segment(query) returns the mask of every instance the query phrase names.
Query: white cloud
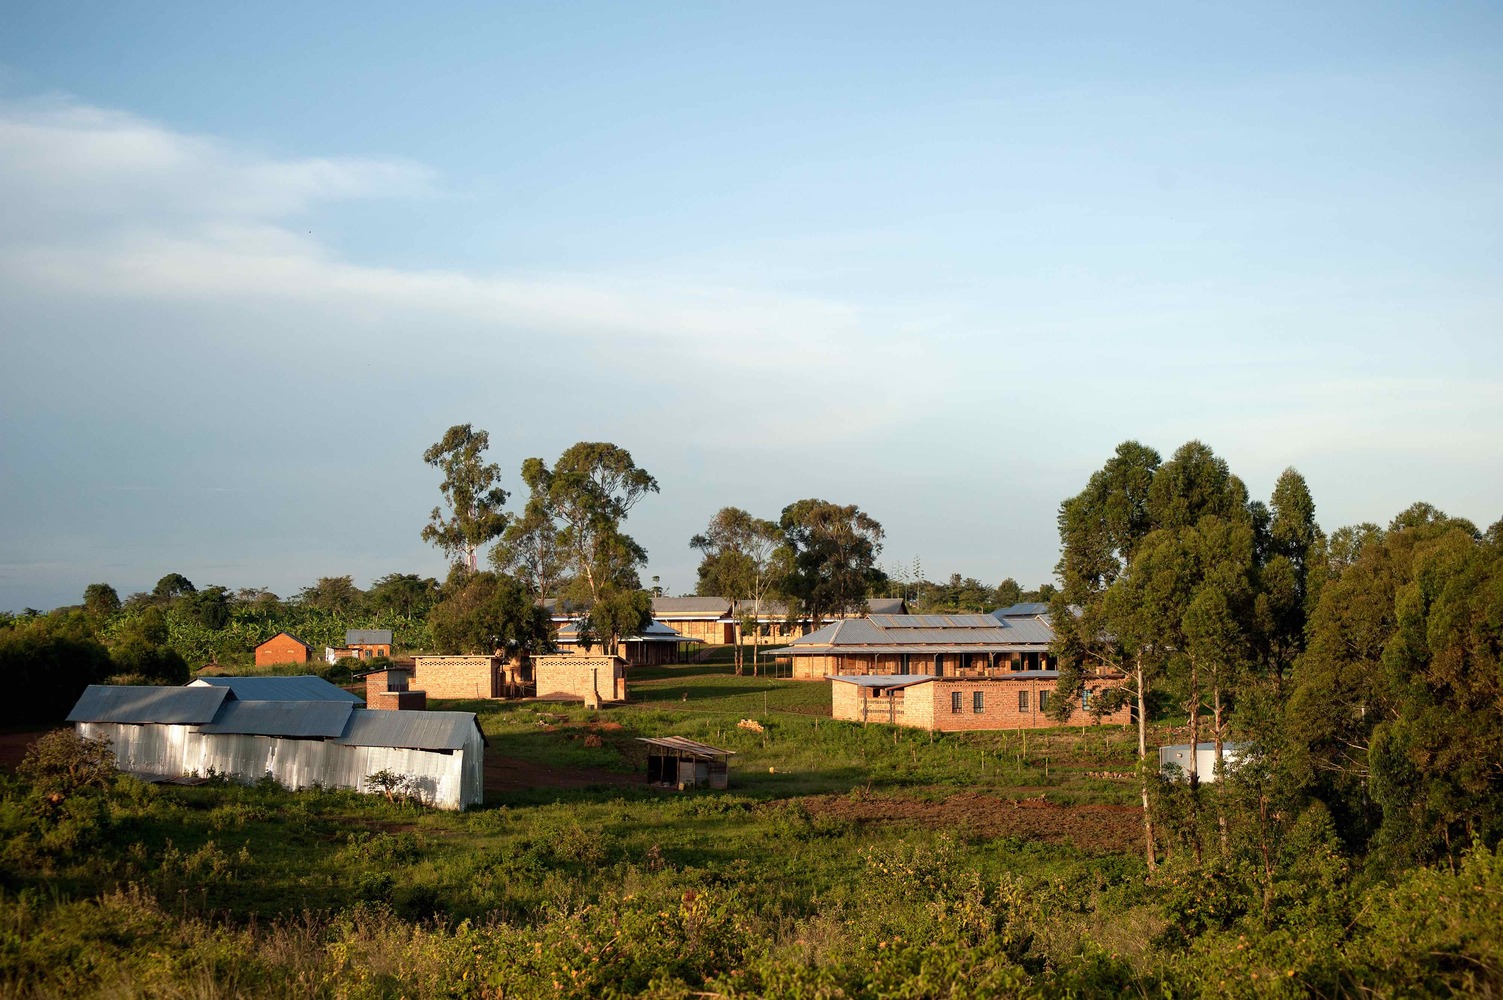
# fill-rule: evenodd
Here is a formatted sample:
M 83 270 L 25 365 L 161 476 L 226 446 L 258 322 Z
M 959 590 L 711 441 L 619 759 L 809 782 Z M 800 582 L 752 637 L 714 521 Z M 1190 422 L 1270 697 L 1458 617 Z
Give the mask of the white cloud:
M 55 100 L 0 104 L 0 186 L 11 193 L 0 240 L 0 274 L 34 295 L 120 299 L 136 302 L 284 305 L 294 331 L 297 311 L 314 307 L 354 328 L 421 317 L 426 324 L 451 325 L 454 338 L 506 331 L 533 337 L 563 337 L 578 345 L 646 352 L 636 367 L 680 380 L 687 361 L 702 378 L 721 372 L 778 371 L 786 383 L 800 382 L 798 371 L 838 363 L 858 370 L 875 364 L 855 348 L 862 339 L 862 317 L 848 304 L 729 286 L 679 276 L 639 277 L 613 273 L 573 274 L 493 273 L 370 266 L 345 259 L 292 222 L 301 214 L 334 200 L 441 196 L 435 175 L 420 165 L 396 161 L 330 158 L 278 158 L 209 137 L 187 135 L 123 112 Z M 831 420 L 816 423 L 815 437 L 827 439 L 884 422 L 880 408 L 831 403 Z M 808 397 L 813 411 L 826 404 L 817 396 Z

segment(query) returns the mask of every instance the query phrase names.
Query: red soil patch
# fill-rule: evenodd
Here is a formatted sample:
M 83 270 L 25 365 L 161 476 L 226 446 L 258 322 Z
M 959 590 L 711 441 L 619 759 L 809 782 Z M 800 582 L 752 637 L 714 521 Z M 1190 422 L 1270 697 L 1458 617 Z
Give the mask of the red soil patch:
M 626 774 L 590 768 L 572 768 L 507 757 L 498 756 L 486 753 L 484 765 L 484 788 L 487 793 L 502 793 L 543 788 L 581 788 L 596 785 L 626 786 L 645 783 L 645 776 Z
M 0 771 L 13 773 L 24 757 L 26 751 L 34 741 L 49 730 L 28 731 L 0 733 Z
M 826 815 L 861 823 L 903 823 L 988 837 L 1008 836 L 1051 843 L 1069 843 L 1092 854 L 1135 851 L 1142 836 L 1141 812 L 1135 807 L 1108 805 L 1053 805 L 1037 799 L 1012 800 L 974 793 L 963 793 L 935 802 L 897 798 L 875 798 L 856 801 L 840 796 L 815 796 L 802 800 L 812 816 Z

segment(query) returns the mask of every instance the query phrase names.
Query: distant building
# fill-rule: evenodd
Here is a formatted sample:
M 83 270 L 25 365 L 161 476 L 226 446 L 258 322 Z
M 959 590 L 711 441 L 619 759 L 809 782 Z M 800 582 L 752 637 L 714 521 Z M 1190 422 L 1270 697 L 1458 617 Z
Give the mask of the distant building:
M 791 660 L 791 677 L 816 681 L 830 675 L 881 675 L 976 676 L 1015 671 L 1053 669 L 1054 662 L 1048 651 L 1053 638 L 1052 628 L 1040 621 L 971 615 L 877 615 L 837 621 L 770 652 L 774 658 Z
M 365 681 L 366 687 L 365 699 L 368 708 L 376 710 L 425 710 L 427 706 L 426 692 L 411 686 L 415 668 L 411 666 L 393 665 L 382 669 L 370 671 L 356 677 Z
M 483 737 L 473 713 L 366 710 L 354 695 L 313 677 L 199 678 L 183 688 L 89 685 L 67 718 L 83 737 L 110 739 L 119 769 L 149 780 L 174 780 L 185 776 L 217 774 L 245 784 L 270 776 L 287 788 L 327 787 L 371 793 L 368 778 L 383 770 L 412 777 L 411 794 L 430 805 L 457 810 L 483 802 Z
M 700 787 L 723 789 L 728 788 L 728 758 L 735 753 L 677 736 L 663 737 L 638 737 L 639 741 L 648 744 L 648 782 L 654 784 L 672 786 L 681 789 Z
M 524 652 L 513 652 L 510 656 L 472 655 L 419 656 L 413 658 L 413 672 L 411 683 L 425 691 L 429 699 L 496 699 L 525 696 L 533 679 L 531 658 Z
M 734 641 L 735 628 L 731 615 L 731 602 L 725 598 L 692 596 L 688 597 L 654 597 L 652 615 L 655 621 L 676 631 L 684 637 L 710 644 L 727 644 Z
M 289 632 L 283 631 L 255 646 L 254 651 L 254 661 L 257 666 L 270 666 L 284 664 L 299 664 L 308 662 L 312 650 L 311 646 Z
M 625 661 L 617 656 L 578 653 L 535 657 L 536 697 L 541 700 L 580 701 L 590 708 L 598 707 L 606 703 L 625 701 L 627 696 Z
M 326 661 L 332 664 L 343 658 L 370 659 L 377 657 L 390 657 L 393 638 L 393 631 L 385 629 L 347 629 L 344 647 L 326 647 L 325 654 Z
M 674 629 L 655 621 L 638 634 L 621 638 L 614 653 L 630 666 L 660 665 L 684 662 L 693 646 L 701 640 L 688 638 Z M 581 640 L 580 621 L 572 621 L 560 627 L 554 641 L 560 653 L 569 654 L 595 655 L 605 653 L 600 638 L 595 636 L 588 649 Z
M 1048 647 L 1054 636 L 1047 622 L 1034 616 L 998 617 L 991 615 L 876 615 L 838 621 L 770 652 L 775 659 L 788 661 L 792 678 L 831 681 L 834 718 L 901 725 L 934 730 L 1045 728 L 1063 724 L 1048 713 L 1059 676 Z M 1087 677 L 1078 706 L 1071 705 L 1072 721 L 1079 718 L 1075 709 L 1105 723 L 1126 723 L 1131 715 L 1125 705 L 1103 713 L 1097 699 L 1126 679 L 1118 672 Z

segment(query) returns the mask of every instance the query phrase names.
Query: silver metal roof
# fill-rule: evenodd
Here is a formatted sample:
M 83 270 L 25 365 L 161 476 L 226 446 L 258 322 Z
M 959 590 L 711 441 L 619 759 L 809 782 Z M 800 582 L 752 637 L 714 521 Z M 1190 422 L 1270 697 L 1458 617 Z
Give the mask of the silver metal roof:
M 691 597 L 654 597 L 653 602 L 653 615 L 660 617 L 684 616 L 705 617 L 711 618 L 725 614 L 731 606 L 731 602 L 725 598 L 713 597 L 689 596 Z
M 315 675 L 275 676 L 239 677 L 231 676 L 197 678 L 188 687 L 205 686 L 228 688 L 239 701 L 340 701 L 363 705 L 363 700 Z
M 848 683 L 861 687 L 874 688 L 902 688 L 930 682 L 939 679 L 929 675 L 825 675 L 827 680 Z
M 1046 624 L 1035 620 L 1002 620 L 989 615 L 874 615 L 866 618 L 842 620 L 794 640 L 782 652 L 792 655 L 813 655 L 799 651 L 817 647 L 822 650 L 851 652 L 866 651 L 917 652 L 950 651 L 997 652 L 1027 651 L 1048 645 L 1053 639 L 1053 632 Z
M 991 614 L 996 617 L 1027 617 L 1048 614 L 1050 604 L 1034 602 L 1035 603 L 1018 603 L 1005 608 L 996 609 Z
M 717 748 L 678 736 L 670 736 L 661 738 L 637 737 L 638 741 L 688 754 L 713 757 L 734 755 L 734 751 Z
M 324 701 L 231 701 L 225 703 L 213 721 L 200 727 L 200 732 L 216 734 L 235 734 L 333 739 L 343 735 L 356 706 L 346 702 Z
M 689 638 L 671 627 L 653 620 L 640 634 L 624 637 L 623 642 L 650 641 L 689 641 L 698 642 L 703 640 Z M 577 640 L 579 629 L 579 622 L 572 622 L 561 626 L 556 638 L 562 642 L 572 642 Z
M 885 614 L 900 615 L 905 612 L 906 606 L 903 598 L 874 598 L 867 599 L 866 606 L 867 614 Z
M 393 638 L 393 631 L 388 629 L 351 629 L 346 632 L 345 641 L 347 645 L 361 644 L 366 645 L 391 645 Z
M 343 745 L 433 750 L 461 750 L 471 734 L 479 731 L 475 715 L 471 713 L 431 711 L 357 710 L 350 713 L 349 724 L 345 733 L 333 742 Z
M 224 687 L 181 687 L 89 685 L 66 718 L 70 722 L 141 724 L 196 725 L 210 722 L 231 694 Z

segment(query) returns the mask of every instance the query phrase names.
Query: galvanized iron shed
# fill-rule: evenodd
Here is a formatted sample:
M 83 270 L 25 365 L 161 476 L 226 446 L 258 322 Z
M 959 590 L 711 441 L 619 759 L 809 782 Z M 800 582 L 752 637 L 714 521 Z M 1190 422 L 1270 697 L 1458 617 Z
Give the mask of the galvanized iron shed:
M 680 788 L 707 787 L 715 789 L 728 788 L 728 758 L 735 752 L 714 747 L 681 737 L 672 736 L 657 738 L 637 738 L 648 745 L 648 781 L 653 784 L 670 785 Z
M 352 696 L 335 699 L 317 685 L 195 684 L 180 688 L 90 685 L 67 718 L 83 736 L 110 739 L 120 769 L 153 781 L 213 773 L 247 784 L 269 776 L 288 788 L 327 787 L 370 792 L 366 779 L 384 769 L 411 777 L 410 792 L 426 804 L 455 810 L 482 803 L 484 737 L 473 714 L 453 712 L 371 712 Z M 261 695 L 290 694 L 293 698 L 237 698 L 237 689 Z M 258 680 L 300 681 L 304 678 L 224 678 L 237 681 Z

